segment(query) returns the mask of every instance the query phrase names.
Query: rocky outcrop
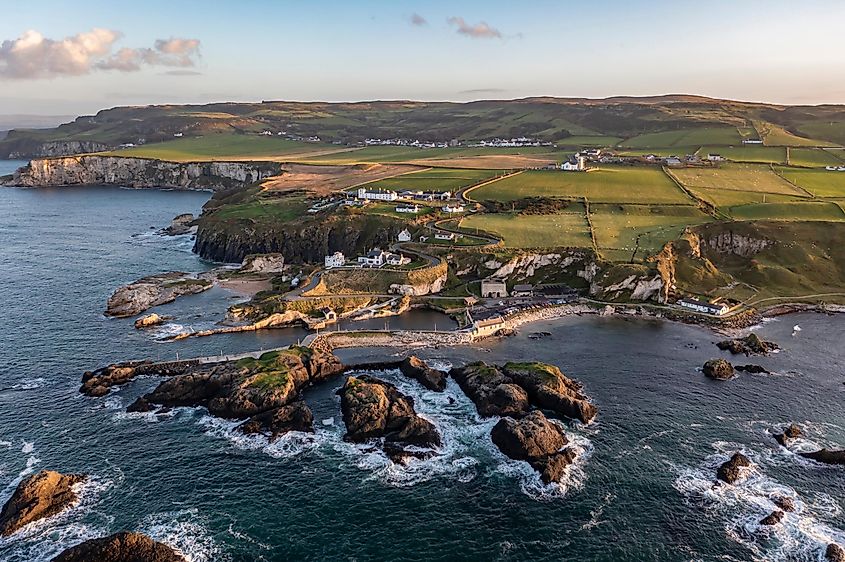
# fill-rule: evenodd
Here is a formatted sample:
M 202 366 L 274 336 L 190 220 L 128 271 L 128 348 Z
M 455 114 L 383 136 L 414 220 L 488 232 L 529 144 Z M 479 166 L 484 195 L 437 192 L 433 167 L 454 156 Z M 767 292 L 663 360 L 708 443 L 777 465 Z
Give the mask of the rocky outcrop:
M 199 365 L 197 361 L 177 361 L 166 363 L 154 363 L 150 361 L 130 361 L 110 365 L 91 371 L 86 371 L 82 376 L 82 384 L 80 388 L 81 393 L 90 396 L 98 397 L 108 394 L 113 386 L 119 386 L 127 383 L 137 376 L 151 375 L 156 376 L 177 376 L 188 372 Z
M 400 372 L 407 377 L 415 379 L 428 389 L 434 391 L 441 392 L 445 390 L 446 384 L 447 373 L 430 367 L 422 360 L 412 355 L 402 361 L 399 366 Z
M 520 417 L 528 413 L 531 405 L 553 411 L 559 415 L 586 423 L 590 423 L 597 413 L 597 409 L 581 391 L 581 385 L 567 377 L 555 366 L 537 362 L 517 363 L 508 363 L 501 367 L 480 362 L 475 362 L 460 368 L 453 368 L 449 374 L 459 385 L 475 404 L 480 416 L 503 416 Z
M 12 159 L 23 159 L 45 157 L 54 157 L 105 151 L 115 147 L 101 142 L 91 141 L 63 140 L 40 142 L 34 142 L 26 138 L 7 143 L 8 155 L 2 156 L 4 150 L 0 147 L 0 157 Z
M 534 411 L 518 420 L 506 417 L 501 419 L 492 429 L 491 436 L 493 443 L 509 458 L 528 462 L 533 468 L 539 472 L 544 483 L 559 482 L 568 466 L 573 462 L 575 455 L 571 449 L 563 449 L 568 443 L 563 428 L 549 419 L 540 411 Z
M 842 547 L 835 543 L 829 543 L 825 551 L 825 558 L 830 562 L 845 562 L 845 551 Z
M 16 171 L 9 184 L 24 187 L 55 187 L 71 185 L 113 185 L 138 188 L 198 189 L 203 190 L 226 189 L 249 185 L 267 177 L 281 174 L 281 164 L 270 162 L 199 162 L 182 163 L 143 158 L 95 155 L 81 155 L 52 158 L 33 159 L 30 164 Z
M 170 272 L 142 278 L 134 282 L 117 289 L 108 300 L 105 315 L 119 317 L 130 317 L 145 311 L 152 307 L 171 302 L 180 296 L 199 293 L 211 288 L 213 284 L 210 280 L 197 278 L 188 274 L 180 272 Z
M 143 534 L 123 531 L 103 538 L 91 539 L 65 550 L 54 558 L 52 562 L 186 562 L 185 558 L 168 545 L 158 542 Z
M 731 339 L 718 342 L 717 347 L 722 350 L 729 351 L 733 354 L 743 354 L 747 355 L 754 354 L 760 354 L 764 355 L 779 349 L 778 345 L 772 342 L 763 341 L 756 333 L 752 333 L 744 338 Z
M 845 465 L 845 450 L 832 450 L 824 448 L 820 450 L 812 452 L 803 452 L 797 453 L 801 456 L 821 463 L 835 465 Z
M 731 379 L 735 375 L 733 366 L 726 359 L 713 359 L 705 362 L 703 369 L 704 374 L 711 379 L 723 381 Z
M 254 254 L 246 256 L 242 262 L 239 272 L 244 273 L 279 273 L 284 271 L 285 267 L 285 263 L 284 256 L 278 253 L 270 254 Z
M 313 413 L 303 401 L 299 400 L 285 406 L 279 407 L 257 414 L 238 427 L 244 434 L 267 433 L 271 443 L 281 436 L 291 431 L 308 432 L 313 432 Z
M 782 433 L 776 434 L 774 436 L 775 440 L 782 446 L 787 446 L 788 442 L 793 439 L 797 438 L 803 435 L 803 433 L 799 426 L 793 423 L 786 427 Z
M 76 474 L 66 475 L 53 471 L 45 470 L 28 477 L 21 482 L 0 512 L 0 535 L 7 536 L 17 531 L 28 524 L 42 519 L 56 515 L 76 503 L 77 495 L 73 489 L 74 485 L 84 480 L 85 476 Z
M 791 512 L 795 511 L 795 503 L 792 497 L 786 496 L 776 496 L 772 498 L 772 502 L 783 512 Z
M 773 526 L 779 524 L 782 520 L 785 515 L 784 511 L 776 510 L 764 518 L 760 521 L 760 525 L 767 526 Z
M 743 476 L 743 469 L 751 466 L 751 462 L 746 456 L 741 453 L 737 452 L 727 461 L 722 464 L 717 470 L 717 479 L 732 485 Z
M 440 437 L 434 425 L 417 415 L 413 406 L 413 399 L 401 393 L 392 384 L 367 375 L 349 376 L 342 389 L 338 391 L 341 397 L 341 408 L 347 431 L 343 439 L 353 442 L 360 443 L 379 438 L 384 439 L 384 450 L 394 461 L 401 462 L 410 456 L 419 456 L 418 451 L 405 448 L 411 446 L 431 449 L 440 445 Z M 431 453 L 420 453 L 426 455 Z
M 192 213 L 184 213 L 173 218 L 170 225 L 160 231 L 163 234 L 172 236 L 190 234 L 196 231 L 195 218 Z
M 139 329 L 156 326 L 160 325 L 169 320 L 173 318 L 169 316 L 163 316 L 156 313 L 151 314 L 147 315 L 140 318 L 134 322 L 134 328 Z
M 751 374 L 772 374 L 769 370 L 759 365 L 747 364 L 745 365 L 739 365 L 735 366 L 735 371 L 745 372 Z

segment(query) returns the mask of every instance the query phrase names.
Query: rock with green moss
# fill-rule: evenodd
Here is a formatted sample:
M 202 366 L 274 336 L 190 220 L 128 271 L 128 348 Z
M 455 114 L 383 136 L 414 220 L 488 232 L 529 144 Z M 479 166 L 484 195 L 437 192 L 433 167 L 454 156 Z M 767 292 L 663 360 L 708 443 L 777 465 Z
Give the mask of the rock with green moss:
M 445 390 L 446 384 L 447 373 L 443 371 L 429 367 L 424 361 L 412 355 L 404 359 L 399 366 L 400 372 L 407 377 L 415 379 L 428 389 L 434 391 L 441 392 Z
M 449 375 L 456 381 L 463 391 L 474 403 L 478 412 L 481 416 L 503 416 L 520 417 L 526 414 L 530 407 L 527 393 L 497 366 L 487 364 L 483 362 L 474 362 L 458 368 L 451 369 Z
M 540 362 L 525 362 L 521 363 L 509 362 L 503 366 L 504 373 L 527 392 L 529 399 L 535 406 L 553 411 L 559 415 L 586 423 L 590 423 L 597 414 L 597 409 L 582 392 L 581 384 L 565 376 L 558 367 Z
M 713 359 L 706 362 L 703 367 L 704 374 L 711 379 L 723 381 L 728 380 L 734 377 L 735 373 L 734 369 L 730 362 L 724 359 Z
M 780 348 L 777 344 L 763 340 L 755 333 L 751 333 L 743 338 L 731 339 L 718 342 L 717 347 L 722 350 L 729 351 L 733 354 L 741 354 L 752 355 L 750 354 L 765 355 Z

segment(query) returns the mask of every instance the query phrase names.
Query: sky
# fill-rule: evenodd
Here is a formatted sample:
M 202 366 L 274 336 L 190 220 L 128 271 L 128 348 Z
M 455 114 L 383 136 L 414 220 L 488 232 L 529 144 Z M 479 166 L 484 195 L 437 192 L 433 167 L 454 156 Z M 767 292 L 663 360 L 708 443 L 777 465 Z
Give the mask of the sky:
M 384 99 L 443 100 L 508 99 L 540 95 L 599 98 L 620 95 L 696 94 L 721 98 L 789 104 L 845 103 L 845 0 L 618 1 L 522 0 L 517 1 L 287 0 L 146 0 L 136 3 L 101 1 L 0 0 L 0 114 L 70 115 L 91 113 L 118 105 L 276 100 L 349 101 Z

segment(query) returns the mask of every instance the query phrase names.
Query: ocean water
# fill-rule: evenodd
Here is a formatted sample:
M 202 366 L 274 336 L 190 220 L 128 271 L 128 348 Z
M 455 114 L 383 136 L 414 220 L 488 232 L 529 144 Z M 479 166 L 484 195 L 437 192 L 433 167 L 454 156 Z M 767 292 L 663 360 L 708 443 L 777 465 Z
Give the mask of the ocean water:
M 304 332 L 292 329 L 163 343 L 159 333 L 135 331 L 131 319 L 107 319 L 101 313 L 114 287 L 149 273 L 174 269 L 197 271 L 213 266 L 192 255 L 190 237 L 160 237 L 154 232 L 178 213 L 199 211 L 207 194 L 107 188 L 65 188 L 44 190 L 0 189 L 0 419 L 0 501 L 5 501 L 23 476 L 44 468 L 89 474 L 79 506 L 0 541 L 1 561 L 47 560 L 72 543 L 124 529 L 139 530 L 179 548 L 191 561 L 246 560 L 819 560 L 828 541 L 845 542 L 845 468 L 820 466 L 793 453 L 820 446 L 845 446 L 845 317 L 802 314 L 765 322 L 758 333 L 783 345 L 781 353 L 747 360 L 773 369 L 773 376 L 745 375 L 724 383 L 707 380 L 698 369 L 707 359 L 722 355 L 713 344 L 719 337 L 704 329 L 653 320 L 577 317 L 525 326 L 517 336 L 472 347 L 420 351 L 421 356 L 442 367 L 477 359 L 496 361 L 537 359 L 554 363 L 582 383 L 601 411 L 591 427 L 571 424 L 568 433 L 580 457 L 560 486 L 544 486 L 526 464 L 505 459 L 489 441 L 493 420 L 483 420 L 451 380 L 445 394 L 432 393 L 394 372 L 378 373 L 414 397 L 418 411 L 435 423 L 445 440 L 438 457 L 399 468 L 380 455 L 343 442 L 336 379 L 305 393 L 317 421 L 316 435 L 291 434 L 271 445 L 264 438 L 237 436 L 233 423 L 208 417 L 202 409 L 176 409 L 166 415 L 126 414 L 122 408 L 158 383 L 154 378 L 139 379 L 99 400 L 78 395 L 81 372 L 118 359 L 183 357 L 270 347 L 296 341 Z M 212 326 L 238 296 L 217 289 L 160 307 L 181 325 Z M 756 463 L 750 477 L 737 487 L 713 486 L 715 467 L 739 449 Z M 777 529 L 762 530 L 757 522 L 774 508 L 770 495 L 793 495 L 798 507 Z M 767 433 L 790 421 L 800 423 L 808 434 L 788 450 L 778 447 Z M 345 362 L 386 359 L 397 350 L 339 350 Z M 443 321 L 440 316 L 393 318 L 410 326 Z M 550 331 L 551 337 L 532 341 L 529 332 Z

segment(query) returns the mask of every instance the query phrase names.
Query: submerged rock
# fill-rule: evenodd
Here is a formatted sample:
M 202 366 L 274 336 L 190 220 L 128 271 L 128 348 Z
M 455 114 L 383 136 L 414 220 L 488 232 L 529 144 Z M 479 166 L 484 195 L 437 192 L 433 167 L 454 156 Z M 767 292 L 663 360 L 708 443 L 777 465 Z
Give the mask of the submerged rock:
M 782 510 L 776 510 L 764 518 L 760 521 L 760 525 L 768 526 L 772 526 L 780 523 L 785 514 Z
M 441 392 L 445 390 L 446 384 L 447 373 L 430 367 L 422 360 L 412 355 L 402 361 L 399 368 L 403 375 L 416 380 L 428 389 L 434 391 Z
M 180 214 L 173 218 L 170 225 L 162 230 L 160 233 L 173 236 L 178 235 L 190 234 L 196 231 L 196 227 L 194 223 L 195 219 L 194 215 L 191 213 L 183 213 L 185 214 Z
M 752 333 L 743 338 L 732 339 L 721 341 L 716 344 L 721 350 L 729 351 L 733 354 L 765 354 L 779 349 L 778 345 L 772 342 L 763 341 L 756 333 Z
M 171 302 L 180 296 L 202 292 L 211 288 L 213 284 L 210 280 L 197 278 L 182 272 L 169 272 L 142 278 L 134 282 L 117 289 L 108 300 L 107 307 L 105 314 L 119 318 L 133 316 L 145 311 L 152 307 Z
M 731 379 L 734 375 L 734 368 L 726 359 L 713 359 L 708 361 L 704 364 L 703 371 L 706 376 L 712 379 L 722 381 Z
M 162 543 L 157 542 L 143 534 L 123 531 L 106 537 L 88 540 L 67 549 L 54 558 L 52 562 L 185 562 L 186 559 L 172 548 Z
M 503 417 L 491 430 L 492 442 L 509 458 L 528 462 L 533 468 L 539 472 L 544 483 L 559 482 L 566 468 L 573 462 L 575 455 L 570 449 L 563 449 L 568 443 L 563 428 L 549 419 L 541 412 L 536 410 L 518 420 Z
M 781 446 L 787 446 L 788 441 L 796 438 L 800 437 L 803 433 L 799 426 L 793 423 L 784 429 L 783 433 L 773 435 L 775 439 Z
M 717 478 L 729 484 L 734 484 L 742 475 L 742 468 L 751 467 L 751 462 L 744 454 L 737 452 L 731 457 L 731 459 L 723 463 L 717 470 Z
M 162 316 L 155 313 L 152 313 L 141 318 L 135 321 L 134 326 L 136 329 L 140 329 L 160 325 L 167 321 L 173 317 L 167 316 Z
M 341 397 L 341 408 L 347 431 L 343 439 L 360 444 L 376 438 L 384 438 L 386 451 L 394 460 L 404 460 L 409 453 L 406 446 L 429 448 L 439 446 L 441 442 L 439 434 L 433 424 L 419 416 L 414 409 L 412 398 L 401 393 L 391 384 L 368 375 L 349 376 L 342 389 L 337 392 Z
M 752 374 L 771 374 L 771 372 L 762 366 L 748 364 L 750 365 L 740 365 L 735 367 L 735 370 Z
M 772 502 L 781 510 L 785 512 L 793 512 L 795 509 L 795 504 L 793 498 L 786 496 L 777 496 L 772 498 Z
M 72 487 L 85 479 L 84 475 L 74 474 L 66 475 L 53 471 L 44 470 L 25 479 L 19 484 L 0 512 L 0 535 L 8 536 L 28 524 L 57 514 L 74 504 L 78 498 Z
M 814 460 L 821 463 L 836 465 L 845 465 L 845 450 L 830 450 L 825 448 L 814 452 L 799 452 L 798 454 L 803 457 Z
M 827 547 L 825 553 L 825 557 L 828 561 L 833 562 L 845 562 L 845 551 L 842 547 L 835 543 L 830 543 Z
M 528 395 L 523 388 L 513 382 L 511 378 L 505 375 L 499 367 L 481 362 L 475 362 L 460 368 L 453 368 L 449 374 L 458 384 L 462 390 L 474 403 L 478 412 L 482 416 L 506 416 L 519 417 L 525 415 L 529 409 Z

